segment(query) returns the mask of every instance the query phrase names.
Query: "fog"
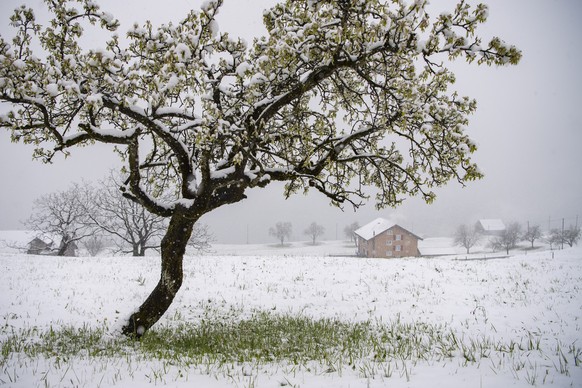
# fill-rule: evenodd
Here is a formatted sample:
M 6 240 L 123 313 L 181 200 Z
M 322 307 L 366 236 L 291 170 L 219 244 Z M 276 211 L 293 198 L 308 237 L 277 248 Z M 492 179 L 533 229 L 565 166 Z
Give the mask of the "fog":
M 284 199 L 282 185 L 273 184 L 264 189 L 249 191 L 245 201 L 219 209 L 203 217 L 218 242 L 241 243 L 276 242 L 268 233 L 269 227 L 280 221 L 292 222 L 294 230 L 292 240 L 306 240 L 303 231 L 313 220 L 326 228 L 324 239 L 344 238 L 343 228 L 355 220 L 362 225 L 377 217 L 391 218 L 421 236 L 440 236 L 449 234 L 461 223 L 472 223 L 481 218 L 496 218 L 540 225 L 544 229 L 577 222 L 577 216 L 582 216 L 582 164 L 580 116 L 582 81 L 579 68 L 582 58 L 580 49 L 582 1 L 497 0 L 485 2 L 490 5 L 489 21 L 479 31 L 484 38 L 498 36 L 524 51 L 520 65 L 502 68 L 471 65 L 458 61 L 450 66 L 458 77 L 453 89 L 478 100 L 478 110 L 471 118 L 468 133 L 480 148 L 473 156 L 486 178 L 463 187 L 454 181 L 437 191 L 437 200 L 428 206 L 420 198 L 411 198 L 396 209 L 375 210 L 373 200 L 356 212 L 350 206 L 342 210 L 330 206 L 325 198 L 316 192 Z M 31 160 L 32 148 L 19 144 L 10 144 L 8 131 L 0 132 L 0 229 L 23 229 L 21 222 L 29 216 L 33 200 L 44 194 L 67 188 L 71 182 L 100 179 L 119 163 L 110 146 L 100 145 L 73 150 L 70 158 L 57 157 L 51 166 Z M 134 21 L 152 20 L 157 23 L 176 21 L 190 8 L 199 8 L 201 1 L 191 0 L 164 2 L 149 0 L 99 1 L 104 10 L 112 12 L 122 23 L 121 31 L 128 29 Z M 220 29 L 248 39 L 262 33 L 262 9 L 276 2 L 272 0 L 226 0 L 219 19 Z M 0 32 L 7 37 L 9 13 L 22 1 L 3 0 L 0 5 Z M 431 9 L 451 9 L 453 1 L 434 1 Z M 37 9 L 43 5 L 41 0 L 26 1 Z

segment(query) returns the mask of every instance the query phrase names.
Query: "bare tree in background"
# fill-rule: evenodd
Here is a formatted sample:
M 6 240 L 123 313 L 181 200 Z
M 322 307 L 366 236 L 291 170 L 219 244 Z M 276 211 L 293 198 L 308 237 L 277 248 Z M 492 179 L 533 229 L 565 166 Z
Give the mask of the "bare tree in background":
M 315 222 L 312 222 L 304 232 L 305 235 L 310 236 L 312 240 L 312 244 L 315 245 L 316 243 L 316 239 L 321 236 L 325 233 L 325 229 L 323 226 L 319 225 Z
M 562 230 L 556 229 L 552 230 L 551 235 L 554 236 L 554 241 L 562 245 L 567 244 L 571 248 L 580 241 L 580 228 L 573 225 L 571 225 L 566 229 Z
M 206 224 L 197 223 L 194 227 L 190 238 L 188 242 L 188 246 L 193 249 L 195 253 L 199 254 L 210 251 L 211 244 L 214 240 L 214 237 Z
M 564 242 L 563 238 L 563 234 L 561 230 L 559 229 L 552 229 L 549 233 L 545 240 L 549 243 L 552 250 L 556 248 L 560 248 Z
M 477 244 L 481 239 L 481 235 L 475 226 L 470 226 L 463 224 L 458 227 L 455 233 L 454 240 L 455 245 L 464 247 L 466 249 L 466 253 L 469 254 L 471 248 Z
M 55 252 L 56 256 L 72 255 L 77 244 L 83 239 L 91 235 L 93 231 L 90 226 L 85 204 L 83 200 L 81 187 L 77 184 L 73 184 L 68 190 L 53 193 L 42 196 L 34 201 L 32 214 L 25 224 L 27 228 L 35 232 L 40 236 L 53 239 L 57 238 L 60 241 L 54 241 L 58 246 Z
M 83 201 L 88 205 L 87 213 L 94 225 L 102 232 L 113 237 L 119 252 L 130 253 L 134 256 L 144 256 L 148 249 L 159 249 L 161 240 L 167 228 L 167 219 L 158 215 L 151 213 L 141 205 L 123 196 L 119 189 L 124 184 L 121 176 L 111 173 L 109 177 L 101 182 L 96 189 L 89 185 L 85 185 L 87 200 Z
M 534 242 L 542 237 L 542 233 L 541 229 L 539 225 L 533 225 L 535 226 L 530 226 L 523 236 L 523 239 L 531 243 L 531 247 L 533 250 L 534 246 Z
M 344 233 L 346 237 L 356 245 L 357 245 L 357 240 L 354 232 L 358 229 L 360 228 L 360 226 L 358 222 L 354 222 L 349 225 L 347 225 L 344 229 Z
M 269 230 L 269 234 L 279 239 L 281 246 L 283 246 L 286 238 L 288 239 L 291 237 L 292 231 L 292 224 L 289 222 L 277 222 L 275 226 L 270 228 Z
M 521 235 L 521 225 L 516 222 L 511 222 L 502 233 L 498 236 L 493 238 L 490 244 L 492 248 L 496 250 L 500 249 L 504 249 L 506 252 L 506 254 L 509 254 L 509 250 L 517 247 L 517 243 L 520 241 Z
M 562 237 L 564 242 L 570 246 L 568 247 L 573 247 L 573 245 L 577 244 L 580 239 L 581 235 L 581 229 L 582 228 L 571 225 L 566 229 L 565 229 Z
M 96 256 L 105 249 L 105 243 L 102 236 L 96 233 L 92 234 L 94 235 L 89 236 L 83 240 L 82 245 L 86 249 L 90 256 Z

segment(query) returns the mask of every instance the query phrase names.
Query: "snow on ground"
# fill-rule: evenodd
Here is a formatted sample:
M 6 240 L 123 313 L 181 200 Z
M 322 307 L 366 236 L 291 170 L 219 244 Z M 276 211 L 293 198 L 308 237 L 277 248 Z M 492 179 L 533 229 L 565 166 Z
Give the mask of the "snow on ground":
M 367 259 L 335 255 L 352 255 L 355 248 L 346 242 L 325 242 L 315 246 L 296 242 L 286 247 L 274 245 L 233 246 L 215 245 L 212 253 L 204 256 L 188 256 L 185 261 L 185 282 L 173 304 L 160 323 L 170 325 L 186 321 L 198 323 L 210 309 L 226 313 L 237 311 L 242 319 L 257 311 L 288 312 L 316 318 L 329 317 L 350 321 L 380 320 L 385 323 L 396 321 L 434 324 L 449 328 L 466 341 L 484 341 L 525 344 L 529 341 L 537 342 L 542 350 L 523 350 L 516 358 L 502 353 L 491 354 L 469 363 L 459 357 L 446 361 L 404 361 L 391 365 L 396 371 L 389 377 L 380 373 L 371 378 L 361 371 L 349 368 L 332 373 L 277 365 L 255 369 L 236 364 L 226 373 L 194 366 L 187 372 L 163 366 L 164 384 L 152 377 L 152 371 L 161 371 L 162 366 L 154 361 L 110 360 L 106 368 L 89 360 L 74 360 L 56 367 L 54 360 L 22 361 L 22 357 L 14 354 L 0 370 L 0 381 L 11 387 L 58 386 L 71 386 L 73 381 L 82 386 L 136 386 L 160 385 L 183 387 L 275 386 L 328 387 L 428 387 L 527 387 L 531 386 L 582 387 L 582 367 L 574 363 L 582 354 L 582 247 L 557 251 L 515 252 L 508 258 L 480 260 L 483 255 L 456 255 L 433 258 Z M 10 332 L 28 328 L 43 330 L 64 325 L 106 327 L 115 335 L 131 311 L 143 301 L 157 282 L 159 258 L 105 257 L 63 258 L 27 255 L 6 251 L 0 257 L 0 340 L 4 341 Z M 559 352 L 569 362 L 565 368 Z

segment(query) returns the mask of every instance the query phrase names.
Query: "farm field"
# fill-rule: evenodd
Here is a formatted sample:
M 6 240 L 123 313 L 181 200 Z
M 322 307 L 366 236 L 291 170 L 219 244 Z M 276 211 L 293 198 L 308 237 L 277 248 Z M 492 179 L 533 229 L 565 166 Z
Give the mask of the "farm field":
M 296 318 L 316 326 L 338 327 L 351 334 L 328 343 L 315 338 L 320 356 L 310 358 L 300 348 L 288 350 L 285 357 L 276 356 L 281 343 L 295 343 L 294 331 L 277 338 L 278 345 L 265 345 L 264 353 L 234 359 L 227 354 L 172 353 L 172 346 L 162 340 L 159 351 L 146 350 L 146 344 L 125 343 L 119 332 L 126 317 L 145 299 L 159 278 L 158 257 L 95 257 L 64 258 L 27 255 L 6 250 L 0 256 L 0 386 L 15 387 L 106 387 L 110 386 L 231 387 L 529 387 L 533 386 L 582 387 L 582 247 L 559 250 L 514 251 L 508 258 L 486 258 L 483 254 L 383 260 L 349 257 L 354 248 L 346 242 L 326 242 L 314 247 L 297 243 L 282 248 L 275 245 L 238 246 L 216 245 L 213 252 L 203 256 L 190 255 L 185 260 L 185 282 L 171 308 L 154 329 L 156 333 L 178 333 L 192 327 L 224 328 L 232 339 L 247 335 L 241 322 L 278 322 L 279 317 Z M 347 339 L 355 332 L 364 333 L 353 350 Z

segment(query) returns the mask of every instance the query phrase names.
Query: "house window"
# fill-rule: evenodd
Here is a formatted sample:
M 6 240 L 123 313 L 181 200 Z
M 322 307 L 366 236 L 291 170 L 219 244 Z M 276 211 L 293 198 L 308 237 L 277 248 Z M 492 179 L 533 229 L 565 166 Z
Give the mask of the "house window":
M 395 251 L 400 252 L 401 250 L 401 246 L 400 245 L 396 245 L 395 247 Z
M 393 231 L 392 230 L 388 230 L 387 233 L 387 235 L 393 235 Z
M 389 256 L 393 256 L 393 252 L 391 251 L 387 251 L 386 254 L 386 256 L 391 257 Z
M 388 246 L 391 246 L 393 242 L 392 240 L 388 240 L 387 243 Z
M 396 240 L 398 241 L 402 240 L 402 235 L 398 234 L 396 236 Z

